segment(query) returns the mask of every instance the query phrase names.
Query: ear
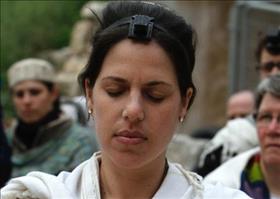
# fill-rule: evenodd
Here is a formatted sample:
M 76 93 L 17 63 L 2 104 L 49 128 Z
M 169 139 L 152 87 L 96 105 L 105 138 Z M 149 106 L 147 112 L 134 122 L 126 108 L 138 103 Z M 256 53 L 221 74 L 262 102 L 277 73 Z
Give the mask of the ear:
M 55 84 L 51 92 L 51 99 L 53 103 L 59 96 L 59 92 L 60 94 L 58 86 Z
M 87 105 L 88 109 L 92 109 L 93 107 L 93 96 L 92 98 L 93 92 L 93 88 L 90 86 L 89 81 L 87 78 L 84 82 L 84 85 L 86 97 Z
M 180 114 L 181 115 L 179 116 L 184 118 L 187 114 L 188 108 L 190 101 L 191 98 L 193 94 L 193 88 L 188 88 L 186 92 L 186 94 L 184 98 L 182 100 L 182 109 Z

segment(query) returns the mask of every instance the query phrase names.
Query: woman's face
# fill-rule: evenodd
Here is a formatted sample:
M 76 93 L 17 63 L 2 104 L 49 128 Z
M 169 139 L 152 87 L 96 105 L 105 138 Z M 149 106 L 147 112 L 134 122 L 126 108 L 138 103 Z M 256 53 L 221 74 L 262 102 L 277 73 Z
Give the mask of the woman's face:
M 165 51 L 156 43 L 152 42 L 144 44 L 135 42 L 129 39 L 125 39 L 113 46 L 104 59 L 101 71 L 92 90 L 87 86 L 87 93 L 88 107 L 93 110 L 93 115 L 95 122 L 97 135 L 101 146 L 102 156 L 116 165 L 129 168 L 138 168 L 153 161 L 161 160 L 165 158 L 165 150 L 175 131 L 179 116 L 185 116 L 189 97 L 185 98 L 181 97 L 173 63 L 171 61 Z M 190 89 L 187 96 L 190 96 L 192 91 Z
M 12 96 L 13 102 L 15 106 L 18 117 L 22 120 L 27 123 L 33 123 L 38 121 L 44 117 L 48 113 L 52 110 L 54 101 L 57 99 L 58 95 L 57 91 L 54 88 L 53 91 L 49 91 L 45 85 L 39 81 L 33 80 L 27 80 L 19 83 L 12 88 Z
M 257 127 L 259 139 L 261 149 L 262 159 L 265 164 L 270 166 L 275 165 L 279 168 L 280 162 L 280 122 L 279 124 L 280 116 L 280 99 L 274 96 L 269 93 L 266 93 L 263 98 L 258 111 L 258 115 L 256 125 L 257 123 Z

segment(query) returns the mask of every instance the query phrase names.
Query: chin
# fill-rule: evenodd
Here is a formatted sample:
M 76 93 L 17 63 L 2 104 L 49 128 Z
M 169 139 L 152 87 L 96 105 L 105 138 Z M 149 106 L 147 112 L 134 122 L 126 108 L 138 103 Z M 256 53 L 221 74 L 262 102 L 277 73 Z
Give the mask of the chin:
M 266 154 L 266 157 L 264 159 L 265 164 L 268 165 L 272 166 L 274 165 L 278 167 L 279 167 L 280 163 L 280 156 L 277 154 Z
M 22 119 L 24 122 L 29 124 L 34 123 L 38 121 L 40 121 L 36 118 L 28 118 L 24 117 L 26 118 Z
M 141 167 L 142 163 L 143 165 L 145 161 L 146 163 L 146 159 L 141 155 L 129 152 L 122 152 L 115 155 L 114 156 L 114 162 L 120 166 L 121 167 L 129 169 L 135 169 Z

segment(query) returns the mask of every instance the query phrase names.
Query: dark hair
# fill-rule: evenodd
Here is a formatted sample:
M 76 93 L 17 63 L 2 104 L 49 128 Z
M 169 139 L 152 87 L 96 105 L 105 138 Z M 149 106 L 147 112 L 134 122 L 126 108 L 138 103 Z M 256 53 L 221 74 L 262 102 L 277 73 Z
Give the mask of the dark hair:
M 43 81 L 39 81 L 41 82 L 46 86 L 49 92 L 53 91 L 55 84 L 53 82 Z M 61 105 L 60 101 L 60 97 L 59 95 L 55 101 L 54 101 L 53 105 L 53 109 L 55 109 L 59 111 L 60 111 L 60 103 Z
M 279 28 L 269 30 L 266 34 L 261 37 L 257 47 L 255 55 L 258 63 L 260 62 L 261 54 L 264 48 L 265 49 L 271 54 L 274 55 L 279 55 L 280 53 L 280 27 L 277 27 Z
M 196 91 L 195 87 L 192 80 L 192 73 L 194 68 L 195 60 L 196 35 L 191 25 L 187 24 L 183 18 L 177 15 L 166 7 L 162 5 L 150 2 L 132 1 L 128 2 L 121 1 L 109 3 L 103 11 L 102 24 L 95 34 L 93 40 L 93 49 L 89 59 L 88 63 L 84 69 L 79 75 L 78 79 L 81 87 L 85 90 L 84 84 L 85 80 L 89 80 L 89 86 L 93 87 L 98 76 L 104 59 L 109 50 L 117 43 L 124 39 L 128 38 L 128 33 L 132 22 L 128 23 L 123 22 L 128 18 L 130 19 L 136 15 L 143 15 L 147 18 L 153 18 L 153 22 L 154 28 L 152 29 L 151 38 L 159 44 L 167 53 L 174 64 L 181 96 L 185 97 L 187 88 L 193 88 L 193 94 L 189 106 L 192 104 Z M 139 42 L 149 42 L 148 40 L 142 37 L 140 39 L 136 36 L 135 40 L 139 40 Z
M 274 96 L 278 98 L 280 98 L 280 73 L 277 73 L 277 74 L 269 76 L 269 77 L 261 81 L 257 88 L 256 93 L 256 98 L 255 96 L 256 104 L 255 102 L 256 110 L 257 111 L 258 111 L 261 103 L 265 94 L 268 93 L 269 93 Z

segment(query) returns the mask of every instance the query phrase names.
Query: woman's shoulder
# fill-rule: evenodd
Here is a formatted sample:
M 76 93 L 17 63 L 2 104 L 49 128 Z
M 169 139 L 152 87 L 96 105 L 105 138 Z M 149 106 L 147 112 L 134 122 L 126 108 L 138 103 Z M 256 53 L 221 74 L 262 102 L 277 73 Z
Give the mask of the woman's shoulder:
M 171 192 L 175 190 L 176 193 L 179 193 L 178 186 L 180 187 L 181 185 L 181 194 L 179 198 L 186 199 L 193 198 L 197 199 L 202 198 L 224 198 L 231 199 L 236 198 L 245 199 L 249 199 L 249 198 L 246 194 L 241 191 L 236 189 L 228 188 L 219 184 L 215 185 L 204 182 L 203 181 L 202 177 L 195 173 L 190 171 L 185 170 L 181 165 L 172 163 L 174 164 L 169 164 L 171 169 L 170 172 L 173 177 L 173 179 L 169 178 L 171 183 L 169 183 L 169 187 L 165 189 L 169 191 L 166 192 Z M 172 187 L 175 186 L 177 187 L 173 189 Z M 181 181 L 177 180 L 181 178 Z
M 255 154 L 259 152 L 259 147 L 256 147 L 240 154 L 234 157 L 223 164 L 210 173 L 205 177 L 204 181 L 208 183 L 217 183 L 217 182 L 230 187 L 235 188 L 239 188 L 240 186 L 240 176 L 242 171 L 245 167 L 249 159 Z
M 78 166 L 71 172 L 67 172 L 63 171 L 57 176 L 41 172 L 31 172 L 25 176 L 11 179 L 6 186 L 1 189 L 1 198 L 6 199 L 10 199 L 15 198 L 24 199 L 29 198 L 27 199 L 38 198 L 67 198 L 71 199 L 78 198 L 79 194 L 81 179 L 83 175 L 84 168 L 88 166 L 91 159 L 89 159 Z
M 94 152 L 98 151 L 99 147 L 95 133 L 89 126 L 83 126 L 80 124 L 76 122 L 72 121 L 70 126 L 64 130 L 67 131 L 67 132 L 64 137 L 64 145 L 71 146 L 71 149 L 75 150 L 80 149 L 86 149 L 88 152 L 89 150 L 91 155 Z
M 56 176 L 49 174 L 41 172 L 30 172 L 28 175 L 11 179 L 6 186 L 1 189 L 1 198 L 4 199 L 14 199 L 12 198 L 24 199 L 31 198 L 29 199 L 42 198 L 52 198 L 54 194 L 57 196 L 67 198 L 73 198 L 69 192 L 65 191 L 66 187 L 64 183 L 59 180 Z
M 203 183 L 203 188 L 204 186 L 203 193 L 203 198 L 219 198 L 236 199 L 250 199 L 250 197 L 248 195 L 241 191 L 240 190 L 227 187 L 223 186 L 224 185 L 218 184 L 214 185 L 214 184 Z

